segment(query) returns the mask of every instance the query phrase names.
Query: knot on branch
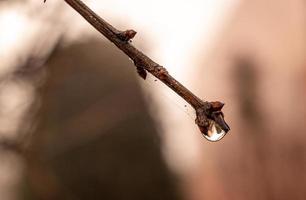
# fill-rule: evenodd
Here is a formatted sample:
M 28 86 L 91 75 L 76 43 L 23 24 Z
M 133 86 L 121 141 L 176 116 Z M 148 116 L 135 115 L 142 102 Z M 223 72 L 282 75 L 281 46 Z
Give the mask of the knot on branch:
M 154 68 L 156 70 L 154 70 L 157 76 L 158 77 L 162 80 L 168 79 L 167 78 L 169 75 L 168 71 L 162 66 L 159 65 Z
M 137 33 L 137 32 L 131 29 L 124 31 L 118 33 L 117 36 L 119 39 L 125 42 L 127 42 L 134 38 Z

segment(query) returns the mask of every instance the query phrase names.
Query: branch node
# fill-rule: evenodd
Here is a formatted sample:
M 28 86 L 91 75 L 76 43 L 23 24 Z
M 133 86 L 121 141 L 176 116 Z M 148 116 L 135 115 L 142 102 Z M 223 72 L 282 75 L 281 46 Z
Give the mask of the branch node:
M 168 71 L 162 66 L 158 65 L 155 69 L 156 69 L 156 72 L 160 78 L 160 79 L 164 80 L 167 79 L 167 78 L 169 75 Z
M 137 33 L 137 32 L 131 29 L 128 30 L 119 32 L 117 35 L 117 37 L 121 40 L 125 42 L 127 42 L 134 38 Z
M 146 80 L 147 74 L 146 70 L 142 67 L 136 67 L 138 75 L 145 80 Z

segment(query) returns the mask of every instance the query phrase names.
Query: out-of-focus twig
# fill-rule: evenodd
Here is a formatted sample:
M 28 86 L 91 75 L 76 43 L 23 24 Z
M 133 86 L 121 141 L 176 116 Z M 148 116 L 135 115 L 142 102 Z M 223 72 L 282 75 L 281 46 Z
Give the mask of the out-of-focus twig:
M 202 133 L 206 134 L 209 128 L 211 120 L 215 122 L 226 132 L 228 132 L 230 128 L 226 123 L 223 118 L 223 114 L 221 110 L 224 104 L 220 102 L 211 102 L 203 101 L 195 95 L 170 75 L 166 69 L 162 66 L 158 64 L 136 48 L 131 44 L 131 39 L 136 35 L 136 31 L 132 30 L 120 31 L 115 28 L 99 16 L 88 7 L 80 0 L 65 0 L 66 4 L 67 3 L 81 15 L 97 30 L 113 43 L 121 50 L 132 59 L 135 65 L 140 76 L 144 79 L 146 79 L 147 72 L 151 73 L 154 76 L 160 80 L 174 91 L 186 101 L 195 109 L 196 113 L 196 123 L 199 127 Z
M 24 151 L 23 147 L 22 146 L 17 140 L 13 139 L 4 138 L 0 138 L 0 150 L 2 150 L 18 153 L 18 154 L 22 154 Z

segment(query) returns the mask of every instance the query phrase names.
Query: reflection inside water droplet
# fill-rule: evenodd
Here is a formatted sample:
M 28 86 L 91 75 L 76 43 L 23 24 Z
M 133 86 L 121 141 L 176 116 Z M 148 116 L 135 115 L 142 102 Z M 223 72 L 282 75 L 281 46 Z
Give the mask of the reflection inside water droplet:
M 221 140 L 226 134 L 226 133 L 215 121 L 211 120 L 209 120 L 210 126 L 209 124 L 209 128 L 206 134 L 202 133 L 203 136 L 208 140 L 213 142 Z

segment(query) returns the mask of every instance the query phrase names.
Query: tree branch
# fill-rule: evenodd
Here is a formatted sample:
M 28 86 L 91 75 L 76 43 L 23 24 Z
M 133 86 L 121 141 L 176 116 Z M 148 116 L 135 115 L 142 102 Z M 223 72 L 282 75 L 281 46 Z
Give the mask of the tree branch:
M 195 122 L 199 127 L 201 131 L 205 136 L 209 136 L 209 130 L 211 133 L 212 126 L 216 125 L 220 128 L 226 133 L 230 130 L 229 126 L 226 123 L 223 118 L 224 116 L 221 110 L 224 104 L 220 102 L 211 102 L 203 101 L 195 95 L 170 75 L 166 69 L 162 66 L 158 64 L 136 48 L 131 44 L 131 39 L 136 35 L 136 31 L 132 30 L 120 31 L 115 28 L 99 16 L 88 7 L 80 0 L 65 0 L 66 4 L 67 3 L 81 15 L 97 30 L 109 40 L 113 43 L 129 57 L 133 60 L 138 72 L 140 76 L 145 80 L 147 71 L 157 78 L 169 87 L 174 91 L 186 101 L 195 109 L 196 113 L 196 118 Z

